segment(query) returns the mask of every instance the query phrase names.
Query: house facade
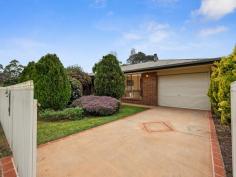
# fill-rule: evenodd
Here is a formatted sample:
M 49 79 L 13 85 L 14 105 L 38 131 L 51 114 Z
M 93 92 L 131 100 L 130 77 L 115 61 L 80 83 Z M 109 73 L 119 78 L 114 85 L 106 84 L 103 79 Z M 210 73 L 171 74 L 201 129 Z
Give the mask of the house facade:
M 212 66 L 214 62 L 220 60 L 220 58 L 209 58 L 207 59 L 187 59 L 165 60 L 160 60 L 153 62 L 149 62 L 137 64 L 124 65 L 121 67 L 125 75 L 125 94 L 122 98 L 122 102 L 129 103 L 149 105 L 156 106 L 162 106 L 183 108 L 194 109 L 206 110 L 210 110 L 211 107 L 209 99 L 207 95 L 209 87 L 210 81 L 210 75 Z

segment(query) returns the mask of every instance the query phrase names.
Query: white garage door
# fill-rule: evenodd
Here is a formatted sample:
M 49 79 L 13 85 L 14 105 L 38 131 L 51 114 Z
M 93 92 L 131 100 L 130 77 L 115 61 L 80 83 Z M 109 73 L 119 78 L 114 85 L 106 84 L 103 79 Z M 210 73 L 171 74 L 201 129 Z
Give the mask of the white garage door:
M 210 81 L 210 74 L 208 73 L 195 73 L 193 74 L 180 74 L 176 75 L 160 76 L 158 78 L 158 105 L 162 106 L 175 107 L 184 108 L 197 109 L 206 110 L 210 110 L 210 104 L 209 99 L 207 95 L 208 90 Z

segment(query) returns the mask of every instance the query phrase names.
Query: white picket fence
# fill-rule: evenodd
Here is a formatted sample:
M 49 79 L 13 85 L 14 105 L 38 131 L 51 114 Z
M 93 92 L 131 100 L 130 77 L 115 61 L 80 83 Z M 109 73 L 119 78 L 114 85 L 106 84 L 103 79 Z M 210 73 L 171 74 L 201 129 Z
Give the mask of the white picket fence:
M 231 85 L 231 127 L 232 133 L 231 131 L 232 137 L 232 152 L 233 168 L 233 176 L 236 177 L 236 82 L 233 82 Z
M 0 87 L 0 121 L 11 149 L 13 154 L 14 164 L 17 171 L 19 177 L 36 177 L 36 148 L 37 135 L 36 137 L 37 129 L 37 102 L 34 98 L 34 93 L 33 84 L 32 80 L 27 82 L 7 87 Z

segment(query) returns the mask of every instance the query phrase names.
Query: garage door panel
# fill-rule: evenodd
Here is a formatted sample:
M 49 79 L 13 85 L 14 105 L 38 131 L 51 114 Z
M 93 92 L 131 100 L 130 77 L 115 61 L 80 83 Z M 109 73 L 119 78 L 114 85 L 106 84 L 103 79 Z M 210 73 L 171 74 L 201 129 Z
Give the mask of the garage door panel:
M 206 108 L 206 103 L 209 100 L 204 97 L 189 98 L 187 95 L 186 97 L 182 96 L 181 97 L 175 96 L 168 97 L 168 96 L 166 97 L 162 97 L 160 101 L 161 103 L 160 107 L 161 106 L 167 106 L 172 107 L 187 108 L 194 109 L 207 110 L 209 109 L 208 106 Z
M 210 76 L 209 73 L 197 73 L 193 74 L 184 74 L 165 76 L 159 76 L 158 83 L 158 104 L 161 106 L 177 107 L 184 108 L 186 108 L 208 110 L 210 109 L 210 105 L 209 100 L 207 94 L 209 86 L 209 80 Z

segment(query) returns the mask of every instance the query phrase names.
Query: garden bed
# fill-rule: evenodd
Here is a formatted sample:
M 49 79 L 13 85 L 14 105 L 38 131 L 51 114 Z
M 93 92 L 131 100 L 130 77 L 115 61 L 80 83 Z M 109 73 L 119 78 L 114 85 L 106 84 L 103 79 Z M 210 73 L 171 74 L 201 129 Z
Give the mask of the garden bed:
M 220 120 L 215 117 L 214 116 L 214 120 L 216 131 L 218 138 L 224 163 L 227 177 L 232 177 L 232 149 L 231 132 L 231 127 L 228 125 L 224 125 L 220 124 Z
M 141 112 L 147 109 L 147 108 L 124 105 L 123 105 L 118 112 L 112 115 L 108 116 L 100 116 L 86 117 L 80 120 L 69 120 L 53 121 L 39 120 L 38 123 L 38 133 L 37 140 L 38 144 L 42 144 L 51 141 L 70 135 L 75 133 L 95 127 L 113 121 L 132 115 L 136 113 Z
M 1 124 L 0 125 L 0 158 L 11 155 L 11 151 L 7 141 L 3 130 Z

